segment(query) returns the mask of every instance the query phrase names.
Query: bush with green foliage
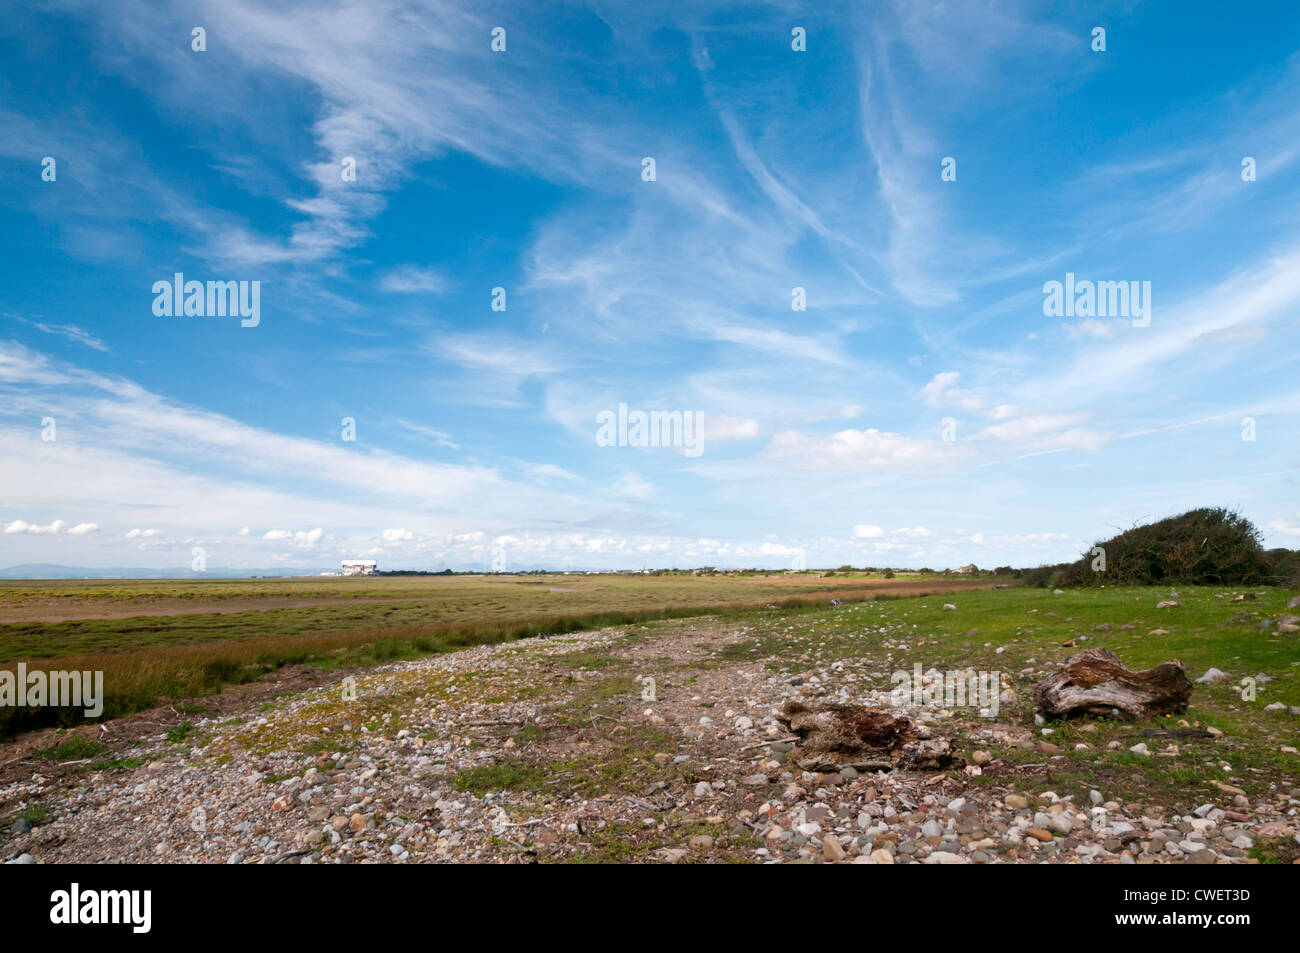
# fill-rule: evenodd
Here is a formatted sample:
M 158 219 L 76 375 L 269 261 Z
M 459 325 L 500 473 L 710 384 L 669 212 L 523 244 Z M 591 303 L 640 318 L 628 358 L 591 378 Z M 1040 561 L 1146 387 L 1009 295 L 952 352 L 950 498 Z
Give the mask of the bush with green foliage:
M 1270 564 L 1276 584 L 1293 588 L 1300 587 L 1300 550 L 1290 550 L 1283 548 L 1275 548 L 1266 551 L 1265 555 Z
M 1072 586 L 1181 584 L 1216 585 L 1258 585 L 1278 582 L 1274 568 L 1260 544 L 1260 534 L 1253 524 L 1236 512 L 1223 508 L 1200 508 L 1152 523 L 1133 527 L 1108 540 L 1098 542 L 1077 561 L 1060 568 L 1057 584 Z M 1052 579 L 1036 582 L 1041 570 L 1059 567 L 1041 567 L 1026 576 L 1041 586 Z M 1093 566 L 1102 563 L 1095 547 L 1104 550 L 1104 571 Z
M 1024 580 L 1025 584 L 1043 588 L 1050 585 L 1054 587 L 1060 584 L 1062 575 L 1070 564 L 1043 565 L 1023 570 L 1019 575 Z

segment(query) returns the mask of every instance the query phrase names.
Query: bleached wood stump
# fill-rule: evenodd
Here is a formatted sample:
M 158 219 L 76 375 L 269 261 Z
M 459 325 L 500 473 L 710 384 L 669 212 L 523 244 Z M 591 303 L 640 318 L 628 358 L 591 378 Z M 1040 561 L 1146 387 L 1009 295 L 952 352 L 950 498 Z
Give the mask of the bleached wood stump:
M 1180 712 L 1186 709 L 1193 687 L 1180 660 L 1172 660 L 1145 671 L 1131 671 L 1108 649 L 1090 648 L 1069 657 L 1064 668 L 1039 682 L 1034 693 L 1036 707 L 1045 717 L 1063 717 L 1086 713 L 1109 716 L 1117 712 L 1124 717 L 1138 719 Z

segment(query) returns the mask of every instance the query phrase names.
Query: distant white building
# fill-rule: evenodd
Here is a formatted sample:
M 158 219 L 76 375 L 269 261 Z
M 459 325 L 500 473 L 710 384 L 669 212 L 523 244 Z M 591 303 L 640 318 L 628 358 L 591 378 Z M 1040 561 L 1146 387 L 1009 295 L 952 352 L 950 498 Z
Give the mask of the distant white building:
M 343 560 L 341 564 L 342 566 L 342 574 L 346 576 L 369 575 L 375 574 L 377 570 L 377 562 L 374 560 Z

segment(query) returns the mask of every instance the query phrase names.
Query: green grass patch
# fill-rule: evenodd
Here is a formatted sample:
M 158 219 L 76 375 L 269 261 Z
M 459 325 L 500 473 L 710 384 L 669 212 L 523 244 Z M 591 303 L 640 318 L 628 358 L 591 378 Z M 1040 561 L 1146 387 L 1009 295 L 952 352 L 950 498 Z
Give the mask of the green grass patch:
M 481 796 L 488 793 L 512 790 L 532 790 L 540 788 L 549 777 L 542 768 L 517 761 L 504 761 L 489 765 L 477 766 L 463 770 L 453 777 L 452 784 L 456 789 L 469 792 Z
M 26 820 L 34 826 L 44 822 L 48 814 L 47 808 L 43 805 L 38 804 L 34 804 L 27 807 L 16 816 Z
M 109 747 L 97 741 L 87 739 L 78 735 L 69 737 L 62 741 L 48 748 L 35 752 L 35 756 L 47 760 L 57 762 L 79 761 L 95 757 L 109 751 Z

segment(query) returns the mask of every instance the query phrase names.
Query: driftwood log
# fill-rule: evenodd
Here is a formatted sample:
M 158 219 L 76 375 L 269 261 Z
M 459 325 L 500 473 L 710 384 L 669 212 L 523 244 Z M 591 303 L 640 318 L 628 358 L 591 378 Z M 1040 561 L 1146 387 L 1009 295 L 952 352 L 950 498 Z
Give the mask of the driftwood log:
M 861 771 L 891 770 L 898 768 L 919 770 L 945 768 L 959 761 L 951 753 L 948 741 L 941 739 L 921 738 L 917 728 L 907 717 L 884 710 L 842 703 L 820 703 L 812 705 L 794 701 L 785 703 L 776 719 L 788 732 L 798 738 L 791 756 L 796 765 L 806 771 L 834 772 L 848 766 Z
M 1145 671 L 1132 671 L 1126 668 L 1112 651 L 1100 648 L 1090 648 L 1070 656 L 1064 668 L 1040 682 L 1034 692 L 1036 707 L 1046 717 L 1065 717 L 1081 714 L 1112 715 L 1117 711 L 1125 717 L 1137 719 L 1180 712 L 1186 709 L 1193 687 L 1180 660 L 1172 660 Z

